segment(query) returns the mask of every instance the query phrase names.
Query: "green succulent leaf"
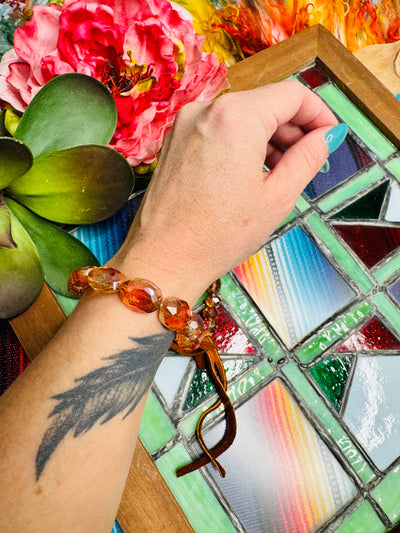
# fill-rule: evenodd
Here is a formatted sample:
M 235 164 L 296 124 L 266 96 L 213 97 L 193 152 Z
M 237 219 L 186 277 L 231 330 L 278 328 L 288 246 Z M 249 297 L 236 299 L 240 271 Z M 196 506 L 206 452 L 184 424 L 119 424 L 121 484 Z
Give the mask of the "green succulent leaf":
M 9 136 L 9 132 L 7 130 L 5 126 L 5 110 L 0 111 L 0 136 Z
M 20 121 L 21 117 L 21 116 L 16 113 L 11 107 L 7 107 L 5 111 L 4 121 L 4 125 L 6 129 L 9 134 L 14 135 Z
M 35 301 L 39 294 L 43 285 L 43 272 L 38 252 L 32 240 L 21 224 L 11 211 L 9 212 L 11 227 L 12 239 L 16 243 L 16 247 L 10 248 L 0 247 L 0 318 L 8 318 L 21 313 Z
M 69 73 L 57 76 L 48 82 L 35 96 L 23 114 L 15 134 L 15 138 L 19 139 L 29 146 L 35 158 L 47 152 L 85 144 L 108 144 L 114 133 L 117 121 L 116 105 L 110 92 L 101 82 L 89 76 L 77 73 Z
M 0 137 L 0 190 L 5 188 L 15 179 L 27 172 L 32 167 L 33 159 L 32 154 L 28 147 L 23 143 L 10 137 Z
M 15 242 L 12 237 L 11 230 L 11 214 L 9 210 L 0 195 L 0 248 L 16 248 L 17 246 Z
M 67 284 L 70 273 L 81 266 L 94 265 L 99 264 L 95 256 L 83 243 L 67 232 L 55 226 L 49 222 L 39 217 L 13 200 L 7 198 L 6 203 L 28 232 L 38 251 L 40 256 L 43 268 L 45 281 L 53 290 L 65 296 L 72 296 L 68 293 Z
M 9 190 L 18 201 L 42 217 L 56 222 L 68 224 L 84 224 L 96 222 L 108 218 L 121 208 L 127 200 L 132 189 L 134 181 L 134 176 L 132 168 L 123 156 L 110 147 L 95 145 L 86 145 L 53 152 L 43 155 L 35 160 L 31 169 L 23 176 L 15 181 L 9 186 Z

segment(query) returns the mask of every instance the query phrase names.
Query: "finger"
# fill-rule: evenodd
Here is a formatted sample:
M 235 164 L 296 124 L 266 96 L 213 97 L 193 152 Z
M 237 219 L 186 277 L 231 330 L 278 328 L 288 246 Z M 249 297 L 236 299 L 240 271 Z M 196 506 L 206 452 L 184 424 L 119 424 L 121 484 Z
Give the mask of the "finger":
M 258 115 L 262 121 L 268 138 L 272 137 L 277 131 L 279 127 L 290 123 L 299 127 L 306 132 L 316 128 L 336 125 L 337 121 L 334 115 L 329 109 L 319 96 L 315 94 L 299 82 L 294 80 L 285 80 L 280 82 L 261 87 L 248 92 L 249 103 L 257 110 Z M 268 113 L 264 112 L 268 103 Z M 290 131 L 300 131 L 295 129 Z
M 266 174 L 266 185 L 269 190 L 273 189 L 276 198 L 283 198 L 285 202 L 294 204 L 297 198 L 301 192 L 324 164 L 328 155 L 328 150 L 324 141 L 324 137 L 329 128 L 318 128 L 306 134 L 284 152 L 279 159 L 275 154 L 277 160 L 271 171 Z
M 277 147 L 284 150 L 299 140 L 307 131 L 300 126 L 299 126 L 291 122 L 278 126 L 276 131 L 271 138 L 271 142 Z

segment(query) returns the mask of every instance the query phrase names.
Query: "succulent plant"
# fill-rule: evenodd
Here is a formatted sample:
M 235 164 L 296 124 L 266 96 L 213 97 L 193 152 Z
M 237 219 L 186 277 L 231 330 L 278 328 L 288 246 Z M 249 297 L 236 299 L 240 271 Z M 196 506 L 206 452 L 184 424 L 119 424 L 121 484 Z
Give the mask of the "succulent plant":
M 80 266 L 97 263 L 96 259 L 87 247 L 65 230 L 63 226 L 89 224 L 108 218 L 121 208 L 128 199 L 134 183 L 134 173 L 126 158 L 107 145 L 116 129 L 117 117 L 115 103 L 108 89 L 97 80 L 83 74 L 71 73 L 55 77 L 38 92 L 22 115 L 12 136 L 3 128 L 4 135 L 0 137 L 0 319 L 18 315 L 37 298 L 44 281 L 57 293 L 68 297 L 67 284 L 69 273 Z

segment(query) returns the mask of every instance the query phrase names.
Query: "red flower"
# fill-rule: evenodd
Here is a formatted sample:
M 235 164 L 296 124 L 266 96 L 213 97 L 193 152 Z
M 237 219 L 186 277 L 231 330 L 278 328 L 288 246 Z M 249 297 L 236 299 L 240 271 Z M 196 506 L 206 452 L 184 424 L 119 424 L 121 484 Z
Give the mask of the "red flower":
M 65 0 L 63 5 L 35 6 L 32 19 L 15 32 L 14 49 L 4 54 L 0 67 L 0 98 L 14 106 L 18 110 L 23 111 L 32 98 L 45 83 L 58 74 L 77 71 L 94 77 L 106 84 L 114 96 L 118 112 L 117 129 L 111 144 L 134 165 L 151 162 L 156 158 L 165 135 L 171 127 L 176 113 L 186 102 L 211 100 L 228 86 L 226 79 L 227 68 L 214 55 L 201 52 L 204 37 L 196 34 L 189 14 L 182 8 L 166 0 L 103 0 L 81 1 Z

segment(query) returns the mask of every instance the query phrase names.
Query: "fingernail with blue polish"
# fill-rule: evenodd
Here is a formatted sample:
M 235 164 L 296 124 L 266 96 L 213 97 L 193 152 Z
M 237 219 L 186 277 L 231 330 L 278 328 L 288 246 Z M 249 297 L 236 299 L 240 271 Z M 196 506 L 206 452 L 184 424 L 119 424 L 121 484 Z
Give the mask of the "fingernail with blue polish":
M 328 173 L 330 168 L 330 164 L 328 158 L 325 163 L 321 169 L 320 168 L 319 172 L 324 173 Z
M 345 138 L 347 134 L 348 130 L 347 124 L 341 123 L 336 126 L 332 128 L 326 133 L 324 137 L 324 141 L 330 155 L 333 152 L 341 145 Z

